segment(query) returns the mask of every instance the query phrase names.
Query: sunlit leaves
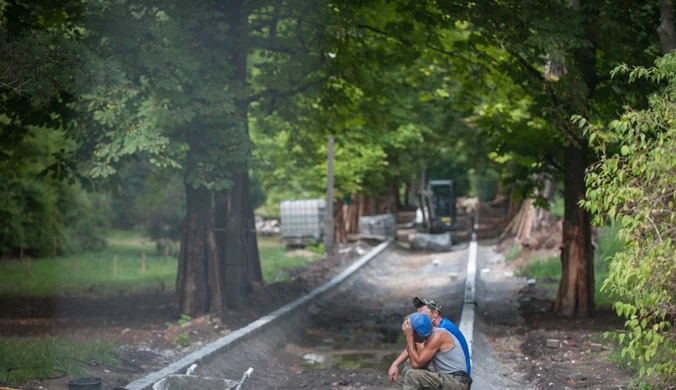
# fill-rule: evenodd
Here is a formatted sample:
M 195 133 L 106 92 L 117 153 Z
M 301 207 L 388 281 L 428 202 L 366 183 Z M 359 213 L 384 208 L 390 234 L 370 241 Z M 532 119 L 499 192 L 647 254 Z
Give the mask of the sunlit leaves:
M 614 74 L 629 74 L 629 80 L 648 79 L 656 83 L 665 80 L 670 84 L 649 98 L 650 108 L 639 111 L 628 107 L 620 119 L 612 121 L 602 133 L 597 126 L 586 125 L 585 129 L 601 159 L 586 176 L 588 189 L 584 207 L 593 212 L 595 223 L 601 224 L 613 219 L 620 227 L 617 237 L 626 243 L 625 249 L 617 253 L 610 264 L 610 273 L 602 288 L 619 299 L 614 306 L 617 313 L 627 319 L 625 324 L 630 332 L 620 335 L 620 341 L 626 341 L 622 354 L 638 360 L 641 375 L 660 374 L 669 384 L 676 380 L 676 341 L 671 322 L 676 314 L 676 302 L 673 297 L 676 286 L 673 240 L 676 236 L 676 232 L 673 228 L 676 214 L 674 199 L 676 192 L 676 129 L 673 125 L 676 115 L 673 84 L 676 80 L 676 58 L 670 54 L 658 60 L 654 68 L 638 68 L 618 67 Z M 607 152 L 614 145 L 619 145 L 619 155 Z M 577 116 L 574 121 L 581 123 L 583 119 Z M 593 134 L 600 134 L 591 140 Z

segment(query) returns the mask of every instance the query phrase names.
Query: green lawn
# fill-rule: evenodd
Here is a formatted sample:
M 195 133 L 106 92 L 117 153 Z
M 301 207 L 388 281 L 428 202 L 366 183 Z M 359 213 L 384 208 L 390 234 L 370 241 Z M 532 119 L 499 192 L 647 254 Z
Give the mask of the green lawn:
M 177 260 L 170 257 L 165 263 L 162 255 L 157 253 L 154 243 L 142 237 L 141 232 L 131 231 L 110 231 L 107 238 L 109 246 L 101 251 L 54 258 L 39 258 L 31 260 L 31 274 L 27 275 L 27 261 L 0 261 L 0 295 L 42 296 L 53 295 L 80 295 L 85 294 L 95 296 L 115 295 L 121 291 L 132 292 L 158 288 L 162 282 L 168 291 L 174 290 L 177 265 Z M 146 254 L 146 272 L 142 272 L 141 261 L 142 253 Z M 115 256 L 117 256 L 117 275 L 113 273 Z M 77 260 L 77 274 L 75 270 L 75 260 Z
M 86 366 L 81 362 L 90 362 L 95 359 L 99 364 L 114 365 L 118 363 L 118 359 L 108 353 L 114 349 L 114 344 L 97 342 L 85 343 L 48 337 L 49 338 L 0 338 L 0 385 L 17 385 L 30 380 L 47 378 L 66 375 L 79 376 L 87 376 Z
M 271 283 L 281 270 L 295 268 L 307 265 L 313 260 L 322 257 L 318 252 L 322 252 L 321 248 L 306 248 L 316 253 L 315 257 L 312 260 L 302 256 L 288 256 L 285 248 L 280 242 L 279 237 L 270 237 L 258 236 L 258 245 L 260 254 L 264 283 Z M 285 281 L 285 278 L 280 279 Z
M 154 242 L 144 238 L 139 231 L 110 231 L 107 235 L 108 246 L 105 250 L 55 258 L 39 258 L 31 260 L 31 274 L 27 275 L 27 261 L 0 261 L 0 296 L 23 296 L 76 295 L 99 296 L 115 295 L 122 291 L 130 293 L 156 289 L 163 283 L 167 292 L 174 292 L 178 259 L 169 257 L 166 264 L 162 255 L 157 253 Z M 259 237 L 258 241 L 264 279 L 266 283 L 271 282 L 282 269 L 296 268 L 307 264 L 312 260 L 302 256 L 288 256 L 278 237 Z M 141 253 L 146 254 L 146 271 L 142 272 L 141 261 Z M 117 258 L 117 275 L 113 273 L 115 255 Z M 321 252 L 321 248 L 308 248 L 316 252 Z M 77 260 L 77 274 L 75 270 L 75 260 Z M 315 259 L 322 256 L 317 254 Z

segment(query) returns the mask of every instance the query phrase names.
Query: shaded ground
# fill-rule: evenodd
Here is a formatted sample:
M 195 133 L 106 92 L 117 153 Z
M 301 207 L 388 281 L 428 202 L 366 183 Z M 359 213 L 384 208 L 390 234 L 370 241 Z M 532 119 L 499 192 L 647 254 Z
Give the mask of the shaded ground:
M 514 371 L 510 376 L 519 379 L 529 389 L 625 389 L 634 377 L 631 369 L 617 362 L 613 350 L 616 346 L 603 339 L 603 332 L 613 329 L 622 329 L 623 321 L 607 308 L 600 308 L 594 318 L 584 320 L 564 319 L 548 312 L 557 291 L 550 285 L 527 286 L 524 280 L 508 276 L 513 266 L 505 264 L 501 256 L 484 247 L 480 251 L 479 269 L 491 269 L 482 273 L 479 289 L 483 289 L 479 304 L 482 332 L 498 359 L 508 362 Z M 558 348 L 548 348 L 546 343 L 548 339 L 560 340 Z M 591 342 L 603 344 L 603 350 L 596 352 L 591 352 Z
M 226 311 L 220 318 L 209 316 L 201 317 L 179 325 L 180 314 L 176 307 L 173 294 L 164 294 L 157 290 L 143 294 L 125 295 L 102 298 L 70 297 L 0 297 L 0 337 L 43 337 L 50 336 L 73 339 L 79 342 L 108 341 L 121 346 L 112 353 L 121 358 L 118 365 L 104 365 L 96 361 L 72 363 L 83 368 L 89 375 L 103 377 L 105 390 L 124 385 L 134 379 L 161 368 L 189 353 L 247 324 L 303 295 L 342 271 L 370 247 L 362 242 L 360 251 L 354 250 L 314 262 L 309 265 L 289 272 L 291 281 L 258 287 L 242 301 L 246 303 L 241 309 Z M 66 381 L 73 377 L 66 373 L 58 378 L 35 380 L 20 387 L 27 389 L 67 389 Z M 190 342 L 187 346 L 179 345 L 181 341 Z

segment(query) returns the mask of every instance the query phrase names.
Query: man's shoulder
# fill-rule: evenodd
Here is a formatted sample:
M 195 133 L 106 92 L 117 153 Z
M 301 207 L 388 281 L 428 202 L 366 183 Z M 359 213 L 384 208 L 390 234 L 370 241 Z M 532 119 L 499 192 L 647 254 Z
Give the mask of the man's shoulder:
M 453 323 L 447 319 L 443 317 L 441 324 L 440 322 L 440 327 L 445 329 L 447 330 L 456 337 L 462 341 L 463 338 L 464 340 L 464 336 L 458 327 Z
M 459 330 L 457 326 L 452 322 L 446 318 L 445 317 L 443 317 L 440 323 L 440 327 L 448 330 L 452 332 Z

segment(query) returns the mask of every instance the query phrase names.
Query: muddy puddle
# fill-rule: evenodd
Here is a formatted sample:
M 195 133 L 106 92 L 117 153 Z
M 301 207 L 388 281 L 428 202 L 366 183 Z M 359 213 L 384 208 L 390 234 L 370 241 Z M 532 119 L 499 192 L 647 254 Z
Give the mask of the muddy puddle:
M 306 361 L 302 366 L 307 369 L 321 369 L 340 368 L 344 369 L 365 368 L 369 368 L 386 371 L 397 357 L 400 354 L 396 352 L 383 353 L 367 352 L 357 352 L 353 353 L 334 353 L 336 354 L 317 353 L 307 354 L 302 357 Z
M 405 339 L 400 324 L 388 326 L 347 326 L 332 328 L 311 328 L 307 329 L 301 345 L 289 344 L 284 349 L 302 359 L 302 368 L 316 370 L 336 368 L 345 369 L 368 368 L 386 372 L 392 363 L 405 347 Z

